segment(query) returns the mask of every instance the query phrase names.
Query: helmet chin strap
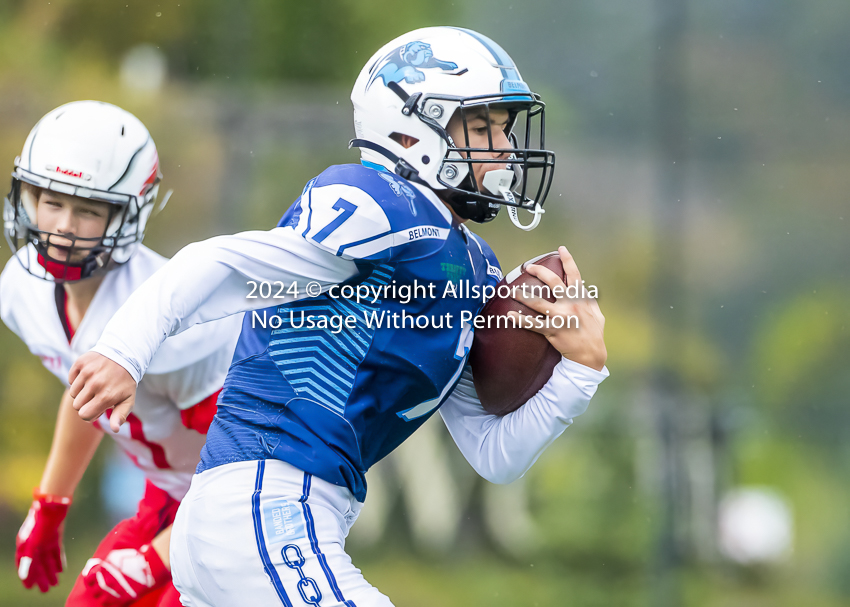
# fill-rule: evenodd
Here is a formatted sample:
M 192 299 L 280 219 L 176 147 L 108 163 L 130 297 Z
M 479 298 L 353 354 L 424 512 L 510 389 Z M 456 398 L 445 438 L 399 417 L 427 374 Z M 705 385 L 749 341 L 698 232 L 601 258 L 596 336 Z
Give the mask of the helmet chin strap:
M 545 211 L 538 203 L 534 202 L 534 209 L 529 211 L 533 216 L 532 222 L 527 225 L 523 225 L 520 220 L 518 214 L 518 209 L 514 195 L 510 188 L 515 176 L 514 170 L 509 169 L 500 169 L 487 172 L 482 181 L 482 185 L 493 194 L 500 195 L 509 204 L 507 205 L 510 219 L 515 226 L 525 231 L 531 231 L 539 225 L 542 215 Z

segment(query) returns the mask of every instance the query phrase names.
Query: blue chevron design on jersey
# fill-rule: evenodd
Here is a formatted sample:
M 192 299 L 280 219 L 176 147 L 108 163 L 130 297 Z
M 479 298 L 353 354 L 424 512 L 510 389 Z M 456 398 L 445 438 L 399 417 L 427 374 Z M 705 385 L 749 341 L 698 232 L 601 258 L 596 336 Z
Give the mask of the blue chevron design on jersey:
M 296 234 L 319 232 L 341 214 L 332 207 L 341 197 L 341 189 L 361 191 L 346 200 L 359 208 L 332 233 L 332 246 L 305 235 L 305 240 L 330 253 L 352 259 L 357 271 L 329 295 L 274 305 L 258 312 L 262 319 L 271 314 L 276 321 L 256 325 L 248 314 L 201 457 L 198 472 L 237 461 L 279 459 L 335 485 L 347 487 L 358 501 L 366 500 L 366 471 L 402 443 L 437 410 L 456 383 L 463 363 L 470 329 L 458 321 L 464 313 L 478 314 L 484 303 L 474 295 L 441 297 L 448 284 L 467 280 L 472 287 L 495 286 L 501 277 L 496 257 L 485 242 L 460 225 L 452 225 L 443 204 L 396 175 L 391 185 L 377 169 L 356 165 L 338 165 L 328 169 L 310 183 L 296 203 L 284 215 L 279 225 L 296 226 Z M 454 319 L 438 327 L 396 326 L 394 322 L 379 323 L 373 316 Z M 371 302 L 341 295 L 345 286 L 386 289 L 381 301 Z M 404 297 L 397 289 L 433 285 L 435 296 Z M 299 321 L 302 312 L 319 320 L 313 327 Z M 329 195 L 316 195 L 317 189 L 345 185 Z M 384 246 L 359 246 L 385 237 Z M 322 210 L 321 227 L 309 218 Z M 428 238 L 415 237 L 424 230 L 439 232 Z M 339 327 L 340 316 L 353 317 L 354 321 Z
M 298 301 L 278 307 L 276 312 L 282 320 L 281 327 L 271 332 L 268 354 L 297 395 L 315 401 L 340 415 L 344 414 L 345 404 L 352 390 L 357 368 L 365 357 L 376 329 L 367 327 L 363 316 L 381 307 L 381 299 L 357 303 L 353 301 L 323 296 Z M 299 326 L 302 313 L 313 318 L 318 323 L 320 318 L 351 317 L 356 320 L 355 329 L 334 333 L 331 328 L 324 329 L 293 326 L 293 318 Z M 373 268 L 370 274 L 362 283 L 377 290 L 390 282 L 394 266 L 387 264 L 379 264 Z

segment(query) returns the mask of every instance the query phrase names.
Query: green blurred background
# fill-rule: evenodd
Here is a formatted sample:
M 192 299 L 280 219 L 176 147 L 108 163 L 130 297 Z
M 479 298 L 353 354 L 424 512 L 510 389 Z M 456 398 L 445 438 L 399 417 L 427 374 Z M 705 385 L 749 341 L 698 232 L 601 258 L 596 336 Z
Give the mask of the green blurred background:
M 846 0 L 673 0 L 596 2 L 469 0 L 404 3 L 387 0 L 179 0 L 0 0 L 0 157 L 9 172 L 32 125 L 51 108 L 79 98 L 109 101 L 136 113 L 155 137 L 172 201 L 150 226 L 146 243 L 165 256 L 211 235 L 272 227 L 309 179 L 330 164 L 358 161 L 346 144 L 352 135 L 349 90 L 361 65 L 386 41 L 414 27 L 445 24 L 475 28 L 499 42 L 514 58 L 526 79 L 547 101 L 548 143 L 558 156 L 556 175 L 544 222 L 532 235 L 521 234 L 503 217 L 476 230 L 491 242 L 505 269 L 566 243 L 588 281 L 599 287 L 611 373 L 589 408 L 518 484 L 497 488 L 475 478 L 437 419 L 370 473 L 370 497 L 348 543 L 356 565 L 400 607 L 440 605 L 830 606 L 850 603 L 850 449 L 848 283 L 850 162 L 850 6 Z M 106 443 L 82 483 L 65 529 L 69 569 L 49 595 L 23 590 L 14 573 L 14 540 L 47 456 L 61 387 L 9 330 L 0 330 L 0 605 L 62 605 L 77 572 L 140 486 Z M 756 496 L 756 506 L 746 508 L 742 495 Z

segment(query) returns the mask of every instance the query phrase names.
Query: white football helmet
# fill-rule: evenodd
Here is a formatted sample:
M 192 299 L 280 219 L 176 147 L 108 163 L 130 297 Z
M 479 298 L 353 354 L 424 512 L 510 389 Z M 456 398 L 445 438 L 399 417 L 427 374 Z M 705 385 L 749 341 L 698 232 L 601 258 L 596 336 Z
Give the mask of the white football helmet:
M 61 106 L 45 115 L 30 132 L 21 154 L 15 161 L 11 191 L 4 202 L 4 232 L 11 248 L 17 252 L 30 243 L 38 254 L 35 262 L 32 255 L 17 256 L 31 274 L 56 282 L 68 282 L 85 279 L 98 270 L 107 267 L 111 260 L 118 263 L 126 262 L 143 239 L 146 223 L 155 204 L 161 177 L 156 147 L 147 129 L 135 116 L 117 106 L 95 101 L 78 101 Z M 74 263 L 49 258 L 47 251 L 51 238 L 62 238 L 65 243 L 70 237 L 38 230 L 35 198 L 29 188 L 22 188 L 23 183 L 61 193 L 109 203 L 112 209 L 104 234 L 96 239 L 73 238 L 67 260 L 79 258 L 72 254 L 74 247 L 86 253 L 82 261 Z
M 427 185 L 449 203 L 461 217 L 480 222 L 492 220 L 502 205 L 508 205 L 515 224 L 527 228 L 536 226 L 551 183 L 554 165 L 554 153 L 545 149 L 544 104 L 522 79 L 513 61 L 501 47 L 487 37 L 470 30 L 451 27 L 433 27 L 412 31 L 388 43 L 373 56 L 360 72 L 352 92 L 356 138 L 349 145 L 361 148 L 361 158 L 364 164 L 387 169 L 407 179 Z M 488 171 L 481 185 L 476 183 L 472 163 L 504 163 L 504 160 L 471 158 L 471 152 L 493 152 L 492 136 L 489 148 L 471 148 L 468 142 L 454 142 L 445 129 L 455 112 L 461 112 L 466 134 L 466 112 L 479 112 L 501 107 L 510 111 L 506 134 L 514 147 L 506 152 L 512 153 L 510 169 Z M 535 214 L 533 226 L 522 226 L 517 219 L 517 208 L 523 208 Z M 399 141 L 399 135 L 407 135 L 419 141 L 406 149 Z

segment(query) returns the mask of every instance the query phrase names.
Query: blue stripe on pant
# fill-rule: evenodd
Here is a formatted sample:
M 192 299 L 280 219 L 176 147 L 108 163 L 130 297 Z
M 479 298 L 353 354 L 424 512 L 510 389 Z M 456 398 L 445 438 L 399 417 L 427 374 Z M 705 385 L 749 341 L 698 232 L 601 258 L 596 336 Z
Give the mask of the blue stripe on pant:
M 353 601 L 346 601 L 328 564 L 325 555 L 321 552 L 315 530 L 315 526 L 311 510 L 307 501 L 310 490 L 312 475 L 305 472 L 301 499 L 298 500 L 301 502 L 306 523 L 307 532 L 312 551 L 317 557 L 336 599 L 347 607 L 356 607 Z
M 255 536 L 260 556 L 263 563 L 264 569 L 271 579 L 273 585 L 281 601 L 285 607 L 293 607 L 284 589 L 279 576 L 271 560 L 266 547 L 263 535 L 262 521 L 260 511 L 260 500 L 265 464 L 265 460 L 260 460 L 258 464 L 254 492 L 252 496 L 252 508 Z

